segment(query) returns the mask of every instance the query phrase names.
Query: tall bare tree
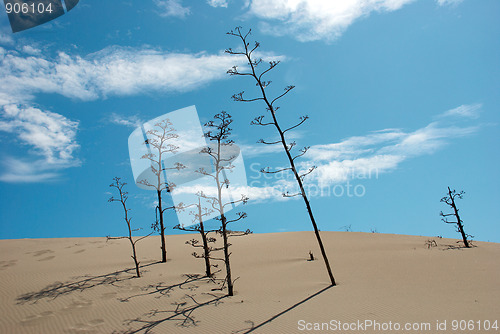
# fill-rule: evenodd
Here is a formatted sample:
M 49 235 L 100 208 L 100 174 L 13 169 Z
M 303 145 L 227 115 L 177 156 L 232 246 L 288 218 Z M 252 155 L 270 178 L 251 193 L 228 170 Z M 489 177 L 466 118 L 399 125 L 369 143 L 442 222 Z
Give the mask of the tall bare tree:
M 260 171 L 273 174 L 288 171 L 292 172 L 299 188 L 299 192 L 295 194 L 284 193 L 283 196 L 287 197 L 298 196 L 302 197 L 306 207 L 329 277 L 332 287 L 336 284 L 329 262 L 310 204 L 309 200 L 304 188 L 303 181 L 306 175 L 312 172 L 315 168 L 314 166 L 302 173 L 296 168 L 296 159 L 304 155 L 307 151 L 309 147 L 304 147 L 297 153 L 293 154 L 292 150 L 296 145 L 295 141 L 288 142 L 286 138 L 286 133 L 302 125 L 308 118 L 308 116 L 301 116 L 298 123 L 283 129 L 278 120 L 277 113 L 279 107 L 275 105 L 279 100 L 287 95 L 295 86 L 287 86 L 282 93 L 273 98 L 269 96 L 267 89 L 272 81 L 263 79 L 268 73 L 279 65 L 280 61 L 270 61 L 264 70 L 258 70 L 264 61 L 260 58 L 256 58 L 252 55 L 260 47 L 260 43 L 256 42 L 251 46 L 248 40 L 251 30 L 243 34 L 240 27 L 238 27 L 226 34 L 236 37 L 241 41 L 243 47 L 242 51 L 237 51 L 230 48 L 225 51 L 228 54 L 246 57 L 249 70 L 242 72 L 235 66 L 226 72 L 232 76 L 240 76 L 249 77 L 254 80 L 259 92 L 258 97 L 250 98 L 244 97 L 244 91 L 232 96 L 233 100 L 241 102 L 249 102 L 262 101 L 271 118 L 271 121 L 265 121 L 265 115 L 258 116 L 252 122 L 253 125 L 266 126 L 273 126 L 279 135 L 279 139 L 275 141 L 266 141 L 262 139 L 258 142 L 269 145 L 281 144 L 285 153 L 290 167 L 272 171 L 268 168 Z
M 451 190 L 449 186 L 447 195 L 443 197 L 440 201 L 446 204 L 452 208 L 453 212 L 448 214 L 444 214 L 441 210 L 440 215 L 442 217 L 442 221 L 448 224 L 455 224 L 457 227 L 457 231 L 461 234 L 464 245 L 466 248 L 470 248 L 470 240 L 468 240 L 468 237 L 473 237 L 470 235 L 465 233 L 463 223 L 461 219 L 459 214 L 459 210 L 456 205 L 456 199 L 463 199 L 464 191 L 456 192 L 456 190 Z M 451 216 L 455 216 L 456 221 L 449 221 L 447 217 Z
M 162 258 L 161 262 L 167 262 L 167 254 L 165 236 L 164 211 L 171 209 L 175 209 L 175 206 L 163 207 L 163 192 L 169 192 L 176 186 L 172 182 L 168 182 L 165 173 L 168 170 L 179 170 L 185 168 L 181 163 L 176 163 L 172 166 L 164 166 L 163 160 L 167 154 L 177 152 L 179 147 L 170 143 L 171 139 L 179 138 L 169 119 L 165 119 L 155 124 L 154 127 L 146 132 L 147 139 L 144 144 L 149 146 L 149 153 L 145 154 L 141 158 L 150 160 L 151 164 L 151 169 L 156 178 L 154 182 L 144 179 L 139 181 L 140 184 L 150 187 L 156 190 L 158 203 L 156 209 L 157 218 L 156 222 L 153 226 L 160 232 L 161 240 L 161 254 Z
M 234 295 L 232 274 L 230 264 L 230 255 L 229 248 L 231 245 L 228 240 L 230 236 L 236 236 L 245 235 L 251 233 L 249 230 L 242 232 L 234 232 L 228 229 L 228 224 L 236 222 L 247 217 L 246 213 L 242 212 L 236 213 L 236 218 L 232 219 L 228 219 L 226 211 L 228 206 L 234 205 L 240 203 L 246 204 L 248 198 L 243 194 L 240 199 L 227 201 L 223 198 L 225 192 L 230 185 L 230 181 L 227 177 L 227 172 L 236 167 L 231 163 L 236 157 L 231 152 L 231 147 L 234 143 L 232 139 L 228 139 L 231 132 L 230 124 L 232 123 L 232 118 L 227 112 L 223 111 L 214 116 L 214 120 L 209 121 L 204 125 L 210 130 L 204 134 L 212 144 L 202 149 L 200 153 L 209 155 L 213 162 L 213 171 L 209 171 L 201 167 L 197 172 L 203 175 L 213 178 L 216 188 L 216 192 L 215 197 L 200 191 L 199 196 L 209 202 L 212 208 L 218 215 L 217 219 L 221 222 L 220 231 L 223 241 L 223 249 L 224 256 L 223 260 L 225 265 L 226 271 L 225 283 L 227 284 L 228 293 L 229 297 Z
M 106 240 L 117 239 L 128 239 L 131 245 L 132 251 L 132 257 L 134 261 L 136 271 L 136 275 L 138 278 L 141 276 L 139 267 L 140 263 L 138 259 L 136 247 L 136 243 L 145 238 L 151 235 L 152 233 L 145 236 L 139 237 L 134 240 L 133 235 L 132 235 L 134 231 L 138 231 L 140 229 L 132 229 L 131 224 L 131 218 L 129 217 L 129 213 L 130 209 L 128 209 L 126 203 L 128 199 L 128 193 L 123 189 L 126 183 L 122 182 L 119 177 L 115 177 L 112 184 L 109 186 L 118 189 L 119 198 L 113 197 L 109 198 L 108 202 L 120 202 L 124 211 L 124 220 L 126 221 L 128 228 L 128 236 L 124 237 L 112 237 L 108 236 Z
M 216 249 L 210 245 L 216 242 L 216 238 L 208 236 L 210 232 L 216 232 L 216 230 L 206 229 L 203 221 L 204 217 L 209 215 L 214 211 L 210 208 L 202 207 L 201 200 L 199 199 L 198 203 L 180 207 L 177 209 L 184 210 L 190 207 L 195 207 L 195 209 L 189 212 L 194 216 L 193 221 L 194 225 L 186 226 L 179 224 L 173 228 L 190 232 L 199 232 L 203 243 L 200 245 L 198 239 L 191 239 L 185 243 L 197 248 L 203 248 L 203 253 L 201 254 L 194 252 L 191 254 L 196 258 L 203 258 L 205 263 L 205 273 L 206 277 L 212 277 L 213 274 L 211 270 L 212 266 L 217 267 L 217 265 L 212 265 L 210 261 L 212 252 Z

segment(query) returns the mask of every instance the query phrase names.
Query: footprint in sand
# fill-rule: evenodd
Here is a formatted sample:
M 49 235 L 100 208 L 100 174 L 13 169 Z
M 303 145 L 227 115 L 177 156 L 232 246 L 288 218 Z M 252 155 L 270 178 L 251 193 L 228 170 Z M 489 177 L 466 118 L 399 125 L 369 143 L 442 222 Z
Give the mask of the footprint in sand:
M 104 299 L 111 299 L 115 297 L 116 297 L 117 293 L 115 292 L 108 292 L 110 293 L 106 293 L 102 294 L 101 298 Z
M 54 312 L 50 311 L 44 311 L 39 314 L 26 316 L 26 317 L 21 320 L 21 323 L 23 326 L 36 325 L 46 320 L 54 315 Z
M 65 247 L 66 249 L 75 247 L 82 246 L 82 244 L 78 243 Z
M 77 300 L 73 300 L 73 302 L 64 308 L 63 311 L 67 311 L 78 310 L 92 306 L 93 302 L 94 301 L 83 298 L 81 298 Z
M 78 323 L 70 327 L 69 329 L 65 330 L 66 333 L 73 334 L 88 334 L 97 333 L 97 330 L 94 328 L 105 323 L 106 322 L 102 319 L 95 319 L 91 320 L 87 323 Z
M 16 265 L 18 260 L 9 260 L 7 261 L 0 261 L 0 270 L 3 270 L 8 268 L 9 267 L 14 266 Z
M 80 249 L 82 250 L 78 250 L 73 253 L 76 254 L 81 253 L 85 251 L 85 249 Z
M 106 322 L 102 319 L 94 319 L 90 321 L 89 322 L 88 324 L 92 326 L 98 326 L 103 324 Z
M 55 252 L 49 249 L 44 249 L 46 250 L 42 250 L 33 252 L 34 255 L 32 256 L 37 257 L 44 255 L 45 254 L 53 253 Z
M 47 256 L 49 257 L 42 258 L 37 261 L 47 261 L 51 260 L 55 258 L 55 256 Z
M 143 289 L 139 286 L 130 285 L 127 285 L 120 287 L 121 292 L 122 291 L 133 292 L 137 292 L 142 290 Z

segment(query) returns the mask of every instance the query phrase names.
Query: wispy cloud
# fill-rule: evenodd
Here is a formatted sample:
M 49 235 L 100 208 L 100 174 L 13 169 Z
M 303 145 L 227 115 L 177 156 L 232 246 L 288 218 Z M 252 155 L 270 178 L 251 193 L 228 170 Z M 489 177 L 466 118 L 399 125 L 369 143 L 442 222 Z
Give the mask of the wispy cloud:
M 437 0 L 437 2 L 440 6 L 453 5 L 457 5 L 463 1 L 464 0 Z
M 480 130 L 480 125 L 457 125 L 454 118 L 458 115 L 464 117 L 474 117 L 480 112 L 481 104 L 475 104 L 462 106 L 442 113 L 439 117 L 440 121 L 434 121 L 423 127 L 413 131 L 405 131 L 401 129 L 386 129 L 372 132 L 362 136 L 352 136 L 335 143 L 316 145 L 311 146 L 299 165 L 302 174 L 312 166 L 316 166 L 316 170 L 306 178 L 306 183 L 314 189 L 320 189 L 343 183 L 355 178 L 378 178 L 380 174 L 391 172 L 399 167 L 401 163 L 413 158 L 434 153 L 451 143 L 454 139 L 474 134 Z M 278 179 L 265 182 L 273 182 L 271 186 L 282 190 L 294 189 L 293 181 L 289 175 L 279 175 Z M 267 145 L 262 145 L 264 150 L 258 151 L 258 147 L 249 146 L 254 155 L 274 154 L 281 150 L 277 148 L 266 150 Z M 244 155 L 248 154 L 243 146 Z M 266 194 L 273 195 L 268 190 Z M 314 194 L 321 195 L 321 191 Z M 255 172 L 255 167 L 251 170 Z M 254 184 L 258 185 L 259 181 Z
M 446 111 L 438 116 L 438 118 L 454 117 L 465 118 L 476 119 L 478 118 L 481 111 L 482 105 L 483 104 L 473 104 L 471 105 L 462 105 L 456 108 Z
M 7 50 L 0 47 L 0 124 L 0 131 L 10 132 L 16 135 L 20 142 L 31 148 L 32 159 L 42 168 L 30 170 L 32 177 L 20 178 L 11 167 L 19 167 L 25 160 L 13 160 L 4 166 L 7 170 L 0 180 L 23 181 L 45 179 L 53 179 L 57 173 L 53 171 L 78 164 L 79 160 L 73 156 L 77 147 L 76 134 L 78 123 L 70 120 L 59 114 L 36 107 L 33 101 L 38 93 L 55 93 L 69 98 L 86 101 L 113 96 L 121 96 L 155 92 L 179 92 L 188 91 L 217 80 L 226 78 L 226 70 L 235 64 L 235 58 L 222 53 L 216 54 L 200 53 L 196 54 L 170 53 L 152 49 L 138 49 L 115 47 L 109 47 L 87 56 L 73 55 L 61 51 L 54 58 L 40 53 L 34 48 L 21 47 L 17 50 Z M 132 126 L 139 122 L 139 119 L 121 117 L 116 114 L 111 114 L 110 121 L 123 125 Z M 51 168 L 52 172 L 45 172 Z
M 0 101 L 11 100 L 32 99 L 34 93 L 58 93 L 66 97 L 84 100 L 91 100 L 112 95 L 136 95 L 142 93 L 154 91 L 166 92 L 177 91 L 187 91 L 216 80 L 226 78 L 226 70 L 236 63 L 230 55 L 201 53 L 195 54 L 171 53 L 150 49 L 140 49 L 109 47 L 99 52 L 83 57 L 60 52 L 55 58 L 39 56 L 25 56 L 13 51 L 6 51 L 0 47 L 0 77 L 2 75 Z
M 310 177 L 321 186 L 326 186 L 346 181 L 354 175 L 377 175 L 394 170 L 403 162 L 411 158 L 434 153 L 448 144 L 452 139 L 472 134 L 479 130 L 478 126 L 459 127 L 442 125 L 434 122 L 425 127 L 412 132 L 405 132 L 397 129 L 371 133 L 365 136 L 352 137 L 335 144 L 313 146 L 305 157 L 304 168 L 312 164 L 316 165 L 317 169 Z
M 159 15 L 165 17 L 173 17 L 184 18 L 191 13 L 190 8 L 188 7 L 183 7 L 182 0 L 155 0 L 155 3 L 159 10 Z
M 250 158 L 259 156 L 267 154 L 273 154 L 278 153 L 282 151 L 282 148 L 277 145 L 273 145 L 255 144 L 249 145 L 243 144 L 238 146 L 240 147 L 240 148 L 246 158 Z
M 0 45 L 10 45 L 14 44 L 14 41 L 11 35 L 5 30 L 7 29 L 1 29 L 0 27 Z
M 210 6 L 215 7 L 222 7 L 227 8 L 228 6 L 228 1 L 226 0 L 207 0 L 207 2 Z
M 108 119 L 111 123 L 124 126 L 135 128 L 141 125 L 141 124 L 145 122 L 143 121 L 137 116 L 136 115 L 132 116 L 123 116 L 113 112 L 109 117 Z
M 73 159 L 73 153 L 78 147 L 75 140 L 78 123 L 70 120 L 61 115 L 29 106 L 8 105 L 3 107 L 2 114 L 2 119 L 0 122 L 0 130 L 17 134 L 19 139 L 25 144 L 29 145 L 35 149 L 35 153 L 44 157 L 48 163 L 59 163 L 68 161 Z
M 6 105 L 1 110 L 0 131 L 14 133 L 22 144 L 29 146 L 34 156 L 30 159 L 26 157 L 22 160 L 7 156 L 3 156 L 4 173 L 0 176 L 0 180 L 7 182 L 41 182 L 55 179 L 61 169 L 79 165 L 79 160 L 74 157 L 74 153 L 79 147 L 76 141 L 76 134 L 79 123 L 70 120 L 61 115 L 30 106 Z
M 11 183 L 32 183 L 51 182 L 60 179 L 61 175 L 61 170 L 71 167 L 75 167 L 79 164 L 75 161 L 71 161 L 54 163 L 49 163 L 44 159 L 19 159 L 8 156 L 3 158 L 1 164 L 4 168 L 4 172 L 0 176 L 0 181 Z

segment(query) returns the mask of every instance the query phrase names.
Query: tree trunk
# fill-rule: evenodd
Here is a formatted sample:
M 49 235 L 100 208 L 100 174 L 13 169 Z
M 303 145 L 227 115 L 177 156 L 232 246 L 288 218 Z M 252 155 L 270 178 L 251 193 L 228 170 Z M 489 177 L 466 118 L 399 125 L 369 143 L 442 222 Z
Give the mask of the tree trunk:
M 133 242 L 132 231 L 131 225 L 128 216 L 128 212 L 124 201 L 122 201 L 122 204 L 125 211 L 125 219 L 127 223 L 128 227 L 129 234 L 128 238 L 131 244 L 132 249 L 133 251 L 133 255 L 132 257 L 134 261 L 136 270 L 136 274 L 139 279 L 140 276 L 139 263 L 137 259 L 137 256 L 135 247 L 135 243 Z
M 221 217 L 222 225 L 222 229 L 224 248 L 224 255 L 226 271 L 226 277 L 228 289 L 228 293 L 229 297 L 234 295 L 233 290 L 233 284 L 231 274 L 230 264 L 229 255 L 230 257 L 229 251 L 229 247 L 227 234 L 226 223 L 226 218 L 224 214 L 222 214 Z
M 134 261 L 135 264 L 136 274 L 139 279 L 141 277 L 140 272 L 139 265 L 139 261 L 138 263 L 136 252 L 135 245 L 132 239 L 130 239 L 130 240 L 132 247 L 133 251 L 133 255 L 132 257 Z
M 165 263 L 167 260 L 166 244 L 164 231 L 165 231 L 163 219 L 162 200 L 161 194 L 161 190 L 157 190 L 158 202 L 158 207 L 160 219 L 160 225 L 161 245 L 162 258 L 161 262 Z
M 273 123 L 279 134 L 280 140 L 286 154 L 292 170 L 299 186 L 301 194 L 306 206 L 307 211 L 314 229 L 315 234 L 329 277 L 332 286 L 335 286 L 336 284 L 322 240 L 310 206 L 309 201 L 305 192 L 301 178 L 296 169 L 293 157 L 288 149 L 284 133 L 280 126 L 276 116 L 276 111 L 266 94 L 264 86 L 260 78 L 262 74 L 259 76 L 256 74 L 255 65 L 251 57 L 251 53 L 248 48 L 249 44 L 247 44 L 244 37 L 240 34 L 240 37 L 243 39 L 246 56 L 252 72 L 251 74 L 256 81 L 256 83 L 261 92 L 262 99 L 267 106 L 267 109 L 270 113 L 273 119 Z
M 335 286 L 336 284 L 329 262 L 315 219 L 307 196 L 304 189 L 302 180 L 296 169 L 295 165 L 294 160 L 287 147 L 286 140 L 283 132 L 277 120 L 273 106 L 269 102 L 266 97 L 264 89 L 261 84 L 259 79 L 258 82 L 262 93 L 264 97 L 264 100 L 267 104 L 273 119 L 273 122 L 280 136 L 280 139 L 290 164 L 292 171 L 299 186 L 300 192 L 306 206 L 307 211 L 310 218 L 319 247 L 329 276 L 330 281 L 332 286 Z
M 202 237 L 204 251 L 204 255 L 206 270 L 206 274 L 207 278 L 212 276 L 211 271 L 210 259 L 209 257 L 210 255 L 208 243 L 206 234 L 205 234 L 203 222 L 202 221 L 200 217 L 200 233 Z M 200 215 L 201 218 L 201 207 L 199 207 Z
M 470 248 L 470 246 L 468 242 L 467 237 L 464 231 L 458 211 L 458 210 L 455 204 L 454 198 L 452 195 L 451 189 L 448 186 L 448 190 L 451 201 L 452 207 L 454 210 L 455 215 L 457 220 L 457 225 L 460 233 L 461 233 L 464 244 L 464 245 L 466 248 Z

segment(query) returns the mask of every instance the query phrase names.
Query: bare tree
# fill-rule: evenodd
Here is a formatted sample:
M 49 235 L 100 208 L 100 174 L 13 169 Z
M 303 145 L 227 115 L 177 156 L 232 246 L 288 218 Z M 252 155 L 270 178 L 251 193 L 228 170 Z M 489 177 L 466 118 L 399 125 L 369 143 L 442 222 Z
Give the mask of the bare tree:
M 127 209 L 126 203 L 128 198 L 128 192 L 124 191 L 123 187 L 127 184 L 119 180 L 122 180 L 118 177 L 113 178 L 114 182 L 109 186 L 116 188 L 119 194 L 119 198 L 115 198 L 113 197 L 109 198 L 108 202 L 121 202 L 124 212 L 124 220 L 126 221 L 128 228 L 128 236 L 124 237 L 112 237 L 108 236 L 106 240 L 117 239 L 128 239 L 131 245 L 132 249 L 132 257 L 134 261 L 136 271 L 136 275 L 139 279 L 140 275 L 139 263 L 136 248 L 136 243 L 145 238 L 151 235 L 152 233 L 145 236 L 140 237 L 134 240 L 132 233 L 140 229 L 132 229 L 131 224 L 131 219 L 128 213 L 131 209 Z
M 196 258 L 203 258 L 205 263 L 205 273 L 206 277 L 212 277 L 213 274 L 211 270 L 212 266 L 217 267 L 217 265 L 210 264 L 211 254 L 214 249 L 210 244 L 217 242 L 215 238 L 209 236 L 209 233 L 217 231 L 215 230 L 206 229 L 203 222 L 203 217 L 210 215 L 214 211 L 208 208 L 202 207 L 200 199 L 199 198 L 198 204 L 194 204 L 177 208 L 183 210 L 194 206 L 196 208 L 189 213 L 194 216 L 193 221 L 194 225 L 188 226 L 183 226 L 179 224 L 173 228 L 190 232 L 199 232 L 202 240 L 202 245 L 199 244 L 199 240 L 193 239 L 185 242 L 195 248 L 203 248 L 203 253 L 201 254 L 194 252 L 191 254 Z
M 464 245 L 467 249 L 470 247 L 470 241 L 468 238 L 472 236 L 464 232 L 464 228 L 463 223 L 459 215 L 459 210 L 456 206 L 455 198 L 463 199 L 464 191 L 456 192 L 455 190 L 451 190 L 449 186 L 447 195 L 443 197 L 440 201 L 448 205 L 453 209 L 453 213 L 445 214 L 441 211 L 440 216 L 442 217 L 442 221 L 449 224 L 455 224 L 457 227 L 457 231 L 461 234 Z M 453 215 L 456 219 L 456 221 L 449 221 L 447 217 L 449 217 Z
M 304 202 L 315 233 L 315 234 L 330 280 L 332 286 L 336 285 L 323 243 L 311 208 L 309 200 L 304 188 L 303 183 L 304 178 L 314 170 L 316 166 L 310 167 L 306 172 L 300 172 L 296 166 L 296 160 L 305 154 L 310 147 L 304 147 L 297 153 L 293 154 L 292 151 L 296 145 L 295 141 L 288 142 L 286 138 L 286 133 L 300 126 L 308 119 L 307 115 L 300 117 L 298 123 L 283 129 L 277 118 L 277 112 L 279 108 L 275 103 L 288 94 L 295 86 L 287 86 L 282 93 L 273 98 L 269 97 L 267 89 L 272 82 L 264 80 L 264 76 L 279 65 L 280 61 L 270 61 L 265 69 L 259 72 L 259 67 L 264 61 L 260 58 L 254 58 L 253 54 L 259 48 L 260 43 L 256 41 L 252 47 L 248 40 L 251 30 L 244 34 L 241 31 L 241 27 L 238 27 L 226 34 L 234 36 L 241 40 L 243 47 L 243 51 L 236 51 L 230 48 L 225 51 L 227 54 L 242 56 L 246 57 L 247 63 L 249 66 L 249 71 L 241 72 L 236 65 L 231 69 L 226 72 L 232 76 L 248 76 L 254 80 L 259 91 L 258 97 L 252 98 L 244 98 L 244 91 L 232 96 L 233 101 L 246 102 L 262 101 L 265 105 L 268 112 L 271 117 L 271 121 L 265 121 L 265 115 L 258 116 L 251 123 L 252 125 L 267 126 L 273 126 L 279 135 L 279 139 L 275 141 L 266 141 L 262 139 L 258 142 L 268 145 L 272 145 L 281 144 L 288 160 L 290 167 L 280 169 L 272 171 L 268 168 L 262 170 L 260 172 L 274 174 L 289 171 L 293 173 L 299 188 L 299 192 L 294 194 L 283 193 L 284 197 L 302 196 Z
M 245 204 L 248 199 L 245 195 L 241 195 L 241 199 L 225 201 L 223 198 L 225 191 L 230 185 L 230 181 L 227 177 L 227 172 L 234 168 L 232 162 L 236 156 L 226 154 L 234 143 L 232 140 L 228 139 L 231 132 L 230 124 L 232 123 L 232 118 L 227 112 L 223 111 L 213 117 L 215 120 L 208 121 L 204 126 L 210 129 L 205 135 L 213 145 L 209 145 L 201 150 L 201 153 L 209 155 L 213 161 L 213 173 L 201 167 L 197 172 L 203 175 L 213 178 L 216 186 L 216 196 L 211 196 L 203 192 L 199 192 L 199 196 L 209 202 L 212 208 L 218 215 L 217 219 L 221 222 L 220 231 L 223 241 L 223 248 L 224 256 L 223 260 L 225 264 L 226 272 L 225 282 L 227 286 L 229 296 L 233 296 L 233 282 L 230 264 L 230 255 L 229 248 L 231 245 L 228 240 L 230 236 L 239 236 L 251 233 L 249 230 L 242 232 L 235 232 L 228 229 L 228 224 L 236 222 L 247 217 L 246 213 L 242 212 L 236 213 L 236 218 L 231 220 L 227 218 L 226 207 L 240 203 Z
M 145 179 L 139 181 L 140 184 L 150 187 L 156 190 L 158 203 L 156 209 L 156 223 L 152 226 L 160 232 L 161 240 L 161 248 L 162 258 L 161 262 L 167 262 L 167 254 L 165 236 L 164 213 L 166 210 L 175 209 L 175 206 L 167 207 L 163 208 L 162 191 L 170 192 L 175 186 L 175 184 L 168 182 L 165 173 L 168 170 L 179 170 L 185 168 L 182 164 L 176 163 L 170 167 L 164 166 L 163 161 L 164 157 L 169 153 L 176 153 L 179 147 L 168 142 L 178 137 L 169 119 L 165 119 L 155 124 L 155 128 L 151 129 L 146 132 L 148 138 L 144 144 L 148 146 L 150 152 L 140 157 L 151 161 L 151 169 L 156 178 L 155 182 L 151 182 Z

